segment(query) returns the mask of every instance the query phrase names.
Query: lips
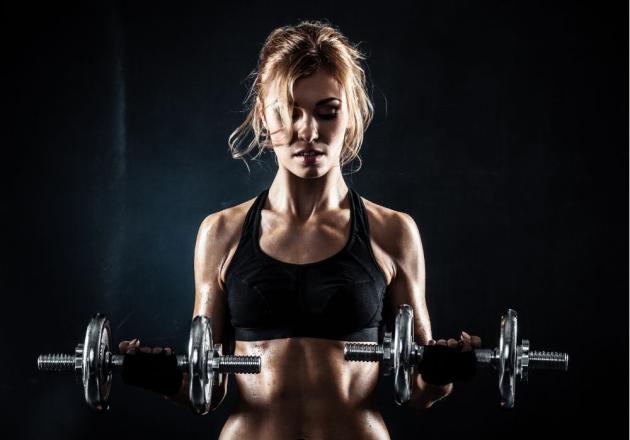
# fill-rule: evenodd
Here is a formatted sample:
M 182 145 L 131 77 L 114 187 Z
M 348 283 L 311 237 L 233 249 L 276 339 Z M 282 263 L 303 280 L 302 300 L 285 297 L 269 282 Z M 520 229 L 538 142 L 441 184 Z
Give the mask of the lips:
M 294 154 L 294 156 L 299 156 L 315 154 L 325 154 L 321 151 L 313 148 L 306 148 L 308 149 L 303 149 Z
M 312 166 L 319 163 L 324 159 L 320 159 L 325 155 L 322 153 L 305 153 L 301 154 L 297 154 L 293 156 L 295 160 L 302 165 L 308 166 Z

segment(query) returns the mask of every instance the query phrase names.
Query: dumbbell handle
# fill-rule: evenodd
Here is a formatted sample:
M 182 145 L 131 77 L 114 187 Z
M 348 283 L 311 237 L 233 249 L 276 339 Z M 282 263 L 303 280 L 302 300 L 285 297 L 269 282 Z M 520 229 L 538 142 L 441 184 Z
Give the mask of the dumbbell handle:
M 568 367 L 568 354 L 559 352 L 535 351 L 529 351 L 528 356 L 530 369 L 545 370 L 561 370 L 566 371 Z M 350 343 L 346 343 L 344 351 L 344 356 L 346 360 L 353 361 L 377 362 L 383 359 L 384 353 L 384 348 L 382 344 Z M 498 349 L 475 349 L 474 351 L 477 362 L 479 366 L 495 366 L 499 361 Z M 421 362 L 424 346 L 416 346 L 415 355 Z
M 221 373 L 250 374 L 255 374 L 260 372 L 261 363 L 259 356 L 242 356 L 226 355 L 213 358 L 213 368 Z M 43 371 L 54 371 L 58 372 L 65 371 L 73 371 L 77 368 L 75 355 L 63 354 L 47 354 L 38 356 L 38 370 Z M 123 362 L 125 355 L 113 354 L 107 356 L 112 367 L 122 367 Z M 188 370 L 188 360 L 186 355 L 176 355 L 178 367 L 183 370 Z

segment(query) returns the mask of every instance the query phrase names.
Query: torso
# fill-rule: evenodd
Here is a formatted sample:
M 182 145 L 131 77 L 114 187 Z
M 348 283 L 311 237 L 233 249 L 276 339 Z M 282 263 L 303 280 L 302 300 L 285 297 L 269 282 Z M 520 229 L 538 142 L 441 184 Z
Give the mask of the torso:
M 220 440 L 247 438 L 270 439 L 390 439 L 385 424 L 375 405 L 374 394 L 379 372 L 378 363 L 348 363 L 343 358 L 344 341 L 304 337 L 255 341 L 235 341 L 235 355 L 260 355 L 263 371 L 257 375 L 232 375 L 239 394 L 239 401 L 223 428 Z M 350 208 L 322 214 L 305 225 L 293 225 L 267 209 L 261 212 L 261 235 L 259 241 L 260 249 L 266 254 L 280 261 L 296 264 L 306 264 L 326 259 L 342 249 L 349 237 Z M 388 286 L 393 276 L 393 263 L 386 250 L 388 239 L 387 218 L 396 212 L 362 198 L 369 221 L 371 248 Z M 244 203 L 225 210 L 224 214 L 229 217 L 232 231 L 229 250 L 221 268 L 220 279 L 223 284 L 239 241 L 241 227 L 254 198 Z

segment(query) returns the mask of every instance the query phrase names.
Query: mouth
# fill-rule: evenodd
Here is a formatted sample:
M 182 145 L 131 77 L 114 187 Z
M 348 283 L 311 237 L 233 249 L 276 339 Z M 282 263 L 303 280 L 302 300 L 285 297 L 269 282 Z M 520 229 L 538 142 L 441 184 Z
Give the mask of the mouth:
M 313 149 L 309 149 L 307 150 L 302 150 L 295 154 L 294 153 L 294 157 L 296 156 L 303 157 L 307 157 L 314 156 L 323 155 L 324 153 L 318 150 Z
M 297 160 L 303 165 L 312 165 L 317 163 L 321 161 L 321 159 L 324 155 L 324 153 L 316 151 L 309 151 L 307 152 L 301 152 L 294 155 L 293 157 Z

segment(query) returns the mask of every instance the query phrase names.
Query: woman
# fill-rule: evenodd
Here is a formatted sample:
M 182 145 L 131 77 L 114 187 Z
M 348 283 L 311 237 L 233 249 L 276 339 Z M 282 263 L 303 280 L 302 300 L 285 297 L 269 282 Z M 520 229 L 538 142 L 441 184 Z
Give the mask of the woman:
M 272 31 L 260 52 L 258 70 L 249 96 L 252 104 L 246 120 L 230 137 L 230 147 L 234 158 L 242 158 L 255 148 L 275 154 L 279 169 L 269 189 L 241 204 L 207 216 L 199 228 L 194 261 L 196 296 L 193 315 L 203 314 L 211 318 L 214 339 L 226 346 L 234 332 L 234 355 L 260 355 L 263 371 L 258 375 L 233 375 L 240 399 L 223 428 L 220 439 L 258 438 L 263 439 L 337 438 L 389 439 L 388 431 L 373 399 L 379 372 L 378 363 L 350 363 L 342 358 L 345 341 L 379 342 L 383 321 L 390 325 L 400 304 L 410 304 L 414 310 L 415 338 L 419 344 L 434 344 L 424 294 L 424 262 L 420 235 L 413 218 L 362 198 L 343 181 L 341 167 L 358 157 L 363 135 L 372 117 L 372 106 L 365 90 L 365 76 L 360 64 L 364 57 L 336 28 L 322 22 L 304 22 Z M 425 408 L 452 392 L 452 384 L 441 386 L 428 385 L 416 374 L 410 406 Z M 469 350 L 480 345 L 480 339 L 462 332 L 460 340 L 440 340 L 436 343 Z M 169 398 L 187 403 L 185 376 L 179 392 Z M 238 149 L 248 130 L 254 131 L 254 140 L 243 149 Z M 139 340 L 121 342 L 121 351 L 138 347 Z M 217 395 L 212 408 L 219 405 L 227 390 L 227 380 L 222 395 Z

